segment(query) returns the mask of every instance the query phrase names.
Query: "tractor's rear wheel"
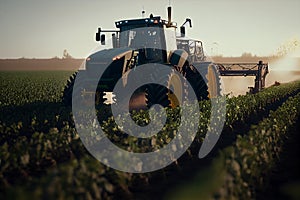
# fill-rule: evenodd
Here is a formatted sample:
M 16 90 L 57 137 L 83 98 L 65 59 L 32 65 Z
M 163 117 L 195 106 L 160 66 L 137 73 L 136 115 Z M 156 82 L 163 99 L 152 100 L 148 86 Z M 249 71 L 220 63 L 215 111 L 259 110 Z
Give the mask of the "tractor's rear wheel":
M 205 79 L 201 74 L 204 74 L 201 72 L 199 73 L 193 66 L 189 66 L 186 70 L 185 75 L 186 78 L 192 87 L 193 91 L 194 91 L 198 101 L 207 100 L 208 98 L 208 88 Z
M 208 100 L 208 99 L 217 97 L 221 95 L 221 87 L 220 76 L 217 69 L 215 65 L 209 62 L 202 62 L 204 63 L 199 63 L 199 67 L 197 67 L 197 71 L 193 66 L 188 67 L 185 75 L 187 79 L 192 86 L 195 93 L 197 97 L 198 101 L 204 100 Z
M 67 81 L 67 82 L 64 88 L 62 96 L 62 100 L 63 104 L 67 106 L 71 106 L 72 104 L 72 97 L 73 89 L 76 77 L 78 72 L 74 72 Z
M 94 93 L 93 91 L 87 91 L 87 90 L 83 88 L 82 84 L 78 83 L 76 90 L 80 90 L 78 91 L 80 92 L 76 93 L 81 95 L 76 98 L 84 98 L 80 100 L 87 104 L 94 104 L 99 105 L 105 101 L 104 96 L 104 91 L 100 90 L 102 89 L 97 88 L 95 96 L 95 99 L 91 99 L 91 95 L 92 97 Z M 73 90 L 75 82 L 78 72 L 76 72 L 72 74 L 68 80 L 64 88 L 62 96 L 62 101 L 64 105 L 68 106 L 72 106 Z M 88 78 L 86 78 L 86 79 L 82 81 L 88 81 Z M 88 86 L 86 84 L 86 83 L 84 85 Z M 82 73 L 84 72 L 79 72 Z
M 146 103 L 148 108 L 155 104 L 159 104 L 163 106 L 164 107 L 169 107 L 174 108 L 180 105 L 182 102 L 184 98 L 185 92 L 188 91 L 184 88 L 186 84 L 184 84 L 184 78 L 177 74 L 174 69 L 170 73 L 166 73 L 167 77 L 166 77 L 162 79 L 167 80 L 167 81 L 164 86 L 157 84 L 150 84 L 146 85 L 146 91 L 145 89 L 146 97 Z M 154 80 L 155 79 L 159 76 L 155 74 L 153 76 Z M 164 72 L 160 72 L 160 74 L 164 74 Z
M 215 98 L 221 95 L 221 89 L 220 76 L 215 65 L 212 64 L 208 66 L 206 78 L 207 78 L 208 92 L 208 97 L 211 98 Z
M 145 91 L 146 99 L 146 103 L 148 108 L 156 104 L 159 104 L 164 107 L 169 107 L 171 103 L 167 96 L 168 90 L 167 88 L 161 85 L 155 84 L 148 84 L 146 87 Z
M 184 96 L 187 91 L 185 88 L 186 84 L 184 84 L 185 79 L 183 78 L 185 77 L 181 77 L 177 74 L 173 73 L 171 74 L 170 74 L 168 82 L 168 91 L 167 95 L 170 102 L 169 106 L 173 108 L 180 106 L 180 103 L 181 105 L 183 101 L 185 96 Z

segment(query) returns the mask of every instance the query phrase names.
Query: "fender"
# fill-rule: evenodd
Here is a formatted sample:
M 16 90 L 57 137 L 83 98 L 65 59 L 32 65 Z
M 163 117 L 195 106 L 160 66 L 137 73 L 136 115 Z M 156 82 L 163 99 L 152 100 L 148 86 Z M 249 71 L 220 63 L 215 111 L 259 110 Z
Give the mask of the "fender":
M 176 66 L 180 68 L 182 68 L 188 59 L 188 54 L 185 50 L 181 49 L 176 49 L 178 50 L 175 50 L 171 52 L 170 51 L 169 59 L 169 63 L 174 66 Z

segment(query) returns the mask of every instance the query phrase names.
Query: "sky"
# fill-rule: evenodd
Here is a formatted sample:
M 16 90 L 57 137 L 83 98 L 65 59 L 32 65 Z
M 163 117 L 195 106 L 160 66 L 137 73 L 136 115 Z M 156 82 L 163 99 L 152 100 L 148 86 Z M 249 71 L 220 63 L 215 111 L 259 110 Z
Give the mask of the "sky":
M 88 56 L 90 52 L 99 45 L 95 40 L 95 34 L 99 26 L 105 29 L 114 29 L 114 22 L 119 20 L 126 19 L 140 18 L 143 8 L 148 16 L 152 13 L 167 20 L 167 6 L 172 5 L 172 19 L 180 25 L 188 18 L 192 19 L 193 28 L 187 28 L 187 35 L 192 38 L 202 40 L 206 51 L 208 55 L 239 56 L 246 51 L 259 56 L 268 56 L 276 53 L 278 48 L 292 40 L 300 41 L 300 0 L 294 0 L 169 0 L 111 0 L 107 1 L 97 0 L 11 0 L 0 0 L 0 58 L 41 58 L 62 57 L 65 48 L 74 58 L 83 58 Z M 295 56 L 300 56 L 299 47 Z

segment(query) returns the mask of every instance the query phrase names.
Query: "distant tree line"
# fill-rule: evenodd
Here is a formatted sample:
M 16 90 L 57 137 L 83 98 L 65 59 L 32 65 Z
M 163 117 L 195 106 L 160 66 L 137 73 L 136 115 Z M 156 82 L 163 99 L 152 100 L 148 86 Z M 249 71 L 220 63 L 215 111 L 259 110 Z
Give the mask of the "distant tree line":
M 69 52 L 65 49 L 64 48 L 63 55 L 62 59 L 69 59 L 74 58 L 68 53 Z

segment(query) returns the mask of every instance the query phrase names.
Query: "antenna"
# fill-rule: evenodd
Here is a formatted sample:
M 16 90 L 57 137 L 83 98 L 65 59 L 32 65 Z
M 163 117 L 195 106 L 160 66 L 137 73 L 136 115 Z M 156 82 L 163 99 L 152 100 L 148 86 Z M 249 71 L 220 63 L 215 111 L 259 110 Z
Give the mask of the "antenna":
M 171 25 L 172 21 L 171 23 L 171 16 L 172 8 L 170 6 L 167 8 L 168 18 L 168 25 Z

